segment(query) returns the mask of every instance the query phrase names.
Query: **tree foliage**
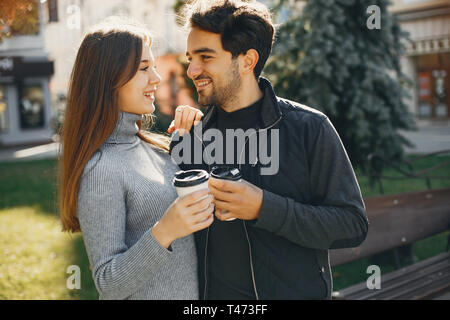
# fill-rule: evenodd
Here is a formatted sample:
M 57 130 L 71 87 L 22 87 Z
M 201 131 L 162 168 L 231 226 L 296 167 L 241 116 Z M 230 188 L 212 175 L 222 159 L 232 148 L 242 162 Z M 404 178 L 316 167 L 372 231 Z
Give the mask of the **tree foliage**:
M 39 0 L 0 0 L 0 43 L 4 37 L 9 37 L 16 34 L 37 34 L 39 27 Z
M 392 161 L 404 159 L 403 147 L 412 145 L 398 133 L 399 129 L 410 130 L 415 128 L 414 119 L 404 102 L 406 91 L 404 87 L 409 82 L 400 69 L 400 57 L 403 52 L 401 40 L 407 37 L 393 17 L 387 10 L 389 2 L 385 0 L 309 0 L 298 17 L 293 16 L 279 28 L 272 56 L 265 71 L 273 81 L 277 94 L 323 111 L 331 120 L 339 133 L 353 164 L 365 170 L 368 154 L 377 153 Z M 381 29 L 371 29 L 367 28 L 367 21 L 371 14 L 366 12 L 369 5 L 377 5 L 380 9 Z

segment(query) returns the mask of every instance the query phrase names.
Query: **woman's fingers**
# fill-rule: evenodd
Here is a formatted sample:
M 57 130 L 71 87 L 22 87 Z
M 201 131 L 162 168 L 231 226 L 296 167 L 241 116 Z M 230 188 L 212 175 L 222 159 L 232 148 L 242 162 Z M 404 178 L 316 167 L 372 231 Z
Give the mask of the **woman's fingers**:
M 171 132 L 175 131 L 175 122 L 173 119 L 169 126 L 167 130 L 168 133 L 173 133 Z
M 175 130 L 180 128 L 180 127 L 182 120 L 185 106 L 179 106 L 175 109 L 175 113 L 174 120 Z
M 193 126 L 194 120 L 197 113 L 197 110 L 194 109 L 190 109 L 188 114 L 186 118 L 186 121 L 184 125 L 185 125 L 185 129 L 189 132 L 190 131 L 192 126 Z
M 214 204 L 212 203 L 210 203 L 205 209 L 195 214 L 194 213 L 193 220 L 195 224 L 197 224 L 203 222 L 211 216 L 213 215 L 214 209 Z
M 204 198 L 205 199 L 200 200 L 193 204 L 187 207 L 187 214 L 196 214 L 206 209 L 212 203 L 214 198 L 213 197 L 212 195 L 209 195 Z
M 196 125 L 200 121 L 203 116 L 202 112 L 196 108 L 186 105 L 181 105 L 176 108 L 175 113 L 173 125 L 169 126 L 171 131 L 167 131 L 170 133 L 176 130 L 180 130 L 180 135 L 186 131 L 184 130 L 190 131 L 193 125 Z
M 206 218 L 202 220 L 200 220 L 200 222 L 195 225 L 195 226 L 194 232 L 207 228 L 212 224 L 214 220 L 214 215 L 212 214 L 208 214 L 210 215 Z
M 192 205 L 209 194 L 210 194 L 209 189 L 205 188 L 191 193 L 182 197 L 179 198 L 179 202 L 182 206 L 187 207 Z
M 197 110 L 197 112 L 195 116 L 194 123 L 194 125 L 197 125 L 201 120 L 204 114 L 199 110 Z

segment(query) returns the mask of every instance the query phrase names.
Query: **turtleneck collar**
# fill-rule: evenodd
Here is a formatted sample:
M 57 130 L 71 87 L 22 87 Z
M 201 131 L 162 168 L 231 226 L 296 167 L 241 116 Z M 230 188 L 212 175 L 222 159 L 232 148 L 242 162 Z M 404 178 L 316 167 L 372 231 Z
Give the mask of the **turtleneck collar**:
M 128 143 L 132 143 L 136 141 L 136 134 L 138 133 L 139 129 L 136 123 L 137 120 L 142 120 L 142 115 L 139 115 L 122 111 L 120 111 L 118 119 L 115 128 L 109 137 L 105 141 L 105 143 L 115 144 Z

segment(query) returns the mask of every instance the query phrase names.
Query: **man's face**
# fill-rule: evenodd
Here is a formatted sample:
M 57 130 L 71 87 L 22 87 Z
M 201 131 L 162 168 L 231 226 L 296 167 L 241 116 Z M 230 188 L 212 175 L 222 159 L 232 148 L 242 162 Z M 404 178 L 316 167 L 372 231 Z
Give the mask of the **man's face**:
M 222 46 L 220 35 L 202 30 L 197 28 L 193 28 L 190 33 L 187 40 L 187 50 L 186 55 L 190 63 L 186 74 L 193 80 L 197 90 L 200 104 L 205 105 L 215 105 L 223 107 L 232 106 L 236 99 L 241 83 L 241 79 L 239 71 L 239 64 L 237 59 L 232 59 L 232 54 L 224 50 Z

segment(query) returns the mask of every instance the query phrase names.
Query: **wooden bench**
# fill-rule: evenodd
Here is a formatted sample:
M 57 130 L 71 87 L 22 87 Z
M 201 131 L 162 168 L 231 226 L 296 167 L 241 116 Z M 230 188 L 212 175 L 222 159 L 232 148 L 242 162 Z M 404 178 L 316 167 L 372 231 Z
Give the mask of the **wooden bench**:
M 406 245 L 443 232 L 450 230 L 450 188 L 384 196 L 374 197 L 365 199 L 366 210 L 369 221 L 369 229 L 367 237 L 360 247 L 345 249 L 330 250 L 330 262 L 333 267 Z M 366 282 L 360 283 L 333 293 L 333 299 L 429 299 L 450 290 L 450 253 L 446 252 L 436 256 L 384 275 L 381 269 L 381 289 L 368 289 Z M 367 270 L 362 270 L 365 275 Z

